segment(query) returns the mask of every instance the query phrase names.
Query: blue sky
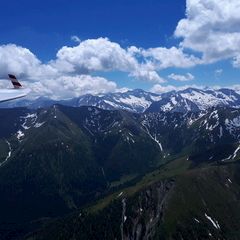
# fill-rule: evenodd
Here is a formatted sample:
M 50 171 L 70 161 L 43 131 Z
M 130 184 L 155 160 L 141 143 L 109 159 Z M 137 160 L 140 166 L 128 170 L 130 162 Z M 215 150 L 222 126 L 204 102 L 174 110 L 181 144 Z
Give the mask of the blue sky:
M 24 0 L 20 1 L 10 0 L 1 3 L 0 18 L 0 43 L 2 54 L 6 60 L 0 58 L 0 75 L 4 76 L 5 72 L 1 68 L 1 64 L 7 69 L 14 72 L 14 67 L 17 69 L 15 73 L 31 81 L 35 92 L 45 87 L 44 94 L 51 94 L 51 90 L 47 93 L 48 83 L 44 80 L 50 76 L 63 84 L 69 80 L 61 80 L 61 74 L 71 77 L 71 85 L 73 81 L 72 77 L 81 76 L 74 84 L 81 86 L 83 79 L 82 74 L 98 78 L 100 89 L 102 87 L 101 83 L 106 84 L 103 79 L 115 83 L 116 87 L 108 84 L 106 90 L 125 88 L 142 88 L 148 90 L 163 91 L 171 88 L 185 86 L 227 86 L 239 84 L 240 51 L 238 46 L 240 29 L 236 25 L 240 23 L 240 18 L 235 16 L 235 11 L 239 10 L 238 0 L 232 0 L 227 3 L 222 0 L 188 0 L 188 10 L 186 10 L 186 0 L 170 0 L 166 1 L 152 0 L 121 0 L 117 1 L 107 0 L 68 0 L 34 1 Z M 116 50 L 115 55 L 106 55 L 110 58 L 116 58 L 115 62 L 107 63 L 98 53 L 115 46 L 110 45 L 111 43 L 118 44 L 121 49 Z M 84 63 L 87 57 L 91 58 L 92 56 L 99 64 L 88 68 Z M 117 57 L 120 50 L 126 53 L 126 61 L 119 66 Z M 59 56 L 55 55 L 65 46 L 69 48 L 62 51 L 64 57 L 59 64 Z M 95 44 L 96 53 L 87 56 L 91 44 Z M 169 51 L 173 46 L 177 49 L 179 58 L 174 64 L 176 55 Z M 89 39 L 97 39 L 106 38 L 108 40 L 91 43 L 84 43 Z M 44 65 L 51 65 L 51 73 L 44 75 Z M 62 71 L 62 66 L 70 63 L 73 70 Z M 5 56 L 15 57 L 14 50 L 22 56 L 13 59 L 14 63 Z M 211 18 L 215 14 L 221 16 L 225 16 L 224 21 Z M 77 36 L 82 42 L 72 41 L 71 36 Z M 19 60 L 25 62 L 29 61 L 29 65 L 18 64 Z M 135 47 L 134 54 L 128 50 L 131 46 Z M 66 85 L 66 92 L 70 95 L 70 86 Z M 94 82 L 94 78 L 91 86 L 85 86 L 88 92 Z M 25 49 L 36 57 L 28 56 Z M 14 44 L 16 45 L 7 48 L 3 46 Z M 226 13 L 224 9 L 228 7 L 230 13 Z M 169 57 L 169 61 L 165 64 L 165 59 Z M 230 38 L 233 32 L 235 38 Z M 76 47 L 82 45 L 81 50 Z M 81 55 L 85 59 L 79 60 Z M 132 63 L 132 67 L 125 66 Z M 34 67 L 30 64 L 35 61 Z M 223 8 L 220 13 L 218 8 Z M 192 59 L 195 64 L 190 64 Z M 158 48 L 162 48 L 159 54 Z M 134 62 L 136 58 L 138 66 Z M 41 73 L 34 75 L 36 71 Z M 226 47 L 227 43 L 232 46 Z M 73 58 L 78 60 L 73 62 Z M 187 24 L 183 23 L 186 19 Z
M 170 0 L 166 1 L 152 0 L 122 0 L 118 1 L 106 0 L 82 0 L 68 1 L 64 0 L 38 1 L 31 1 L 27 0 L 17 1 L 10 0 L 1 2 L 0 26 L 1 34 L 0 44 L 15 43 L 30 49 L 44 60 L 48 60 L 54 57 L 58 49 L 64 45 L 71 45 L 70 36 L 75 35 L 79 36 L 82 40 L 91 38 L 106 37 L 124 46 L 133 45 L 146 48 L 162 45 L 172 45 L 172 35 L 179 20 L 184 17 L 185 11 L 185 1 L 181 0 Z

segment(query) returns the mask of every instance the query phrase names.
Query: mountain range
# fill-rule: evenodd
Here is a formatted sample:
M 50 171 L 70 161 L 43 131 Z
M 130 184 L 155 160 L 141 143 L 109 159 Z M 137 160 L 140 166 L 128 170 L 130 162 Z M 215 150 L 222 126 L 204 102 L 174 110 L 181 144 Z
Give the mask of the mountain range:
M 59 104 L 73 107 L 88 106 L 95 106 L 107 110 L 120 109 L 138 113 L 142 113 L 146 111 L 159 111 L 182 112 L 207 110 L 208 108 L 215 107 L 224 107 L 238 108 L 240 105 L 240 94 L 232 89 L 220 89 L 216 90 L 208 89 L 203 89 L 189 88 L 184 90 L 167 92 L 168 93 L 157 94 L 144 91 L 140 89 L 131 90 L 123 93 L 112 93 L 101 95 L 93 95 L 89 94 L 67 100 L 53 100 L 48 98 L 42 97 L 32 100 L 23 100 L 2 104 L 1 107 L 11 108 L 14 107 L 27 107 L 31 109 L 35 109 L 43 107 L 48 107 L 54 104 Z
M 217 106 L 197 111 L 162 110 L 159 106 L 153 108 L 157 101 L 142 113 L 119 109 L 107 110 L 93 106 L 72 107 L 57 104 L 49 107 L 33 109 L 23 108 L 0 109 L 1 124 L 0 129 L 0 226 L 1 239 L 159 239 L 239 239 L 240 179 L 238 175 L 240 151 L 239 143 L 240 111 L 236 106 Z

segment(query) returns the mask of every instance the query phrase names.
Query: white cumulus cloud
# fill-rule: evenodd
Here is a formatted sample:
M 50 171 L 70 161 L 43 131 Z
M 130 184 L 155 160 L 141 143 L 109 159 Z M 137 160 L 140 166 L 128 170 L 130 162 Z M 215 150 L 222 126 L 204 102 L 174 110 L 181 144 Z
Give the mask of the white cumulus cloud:
M 144 63 L 140 63 L 137 59 L 132 52 L 132 48 L 126 49 L 122 48 L 117 42 L 113 42 L 106 38 L 100 38 L 96 39 L 90 39 L 80 42 L 78 46 L 72 47 L 63 46 L 57 53 L 57 59 L 51 62 L 51 66 L 57 69 L 61 72 L 65 73 L 88 74 L 93 72 L 106 71 L 119 71 L 128 73 L 129 75 L 141 80 L 150 81 L 161 82 L 162 80 L 157 72 L 154 67 Z
M 238 56 L 240 51 L 240 11 L 240 0 L 186 0 L 186 17 L 179 22 L 175 32 L 175 36 L 182 38 L 181 47 L 190 49 L 202 53 L 204 63 L 210 63 L 224 59 L 232 58 Z
M 161 70 L 161 69 L 165 69 L 171 67 L 185 68 L 192 67 L 196 65 L 201 63 L 200 59 L 192 55 L 187 54 L 183 52 L 183 49 L 174 47 L 169 48 L 159 47 L 157 48 L 151 48 L 144 50 L 141 51 L 142 55 L 146 58 L 147 58 L 154 64 L 155 68 Z
M 185 74 L 187 75 L 180 75 L 172 73 L 173 74 L 168 75 L 168 78 L 178 81 L 182 81 L 182 82 L 186 81 L 190 81 L 195 79 L 195 77 L 190 73 Z
M 240 53 L 238 56 L 234 57 L 233 62 L 233 66 L 236 68 L 240 68 Z
M 96 77 L 88 75 L 76 75 L 74 76 L 64 75 L 56 78 L 44 79 L 40 81 L 35 81 L 31 82 L 23 81 L 24 85 L 30 87 L 32 91 L 31 95 L 32 97 L 40 95 L 55 99 L 65 99 L 77 97 L 86 94 L 93 94 L 93 95 L 106 93 L 111 92 L 115 92 L 119 90 L 116 83 L 101 77 Z
M 74 76 L 70 74 L 65 74 L 52 63 L 52 62 L 44 64 L 28 49 L 12 44 L 0 46 L 0 78 L 6 79 L 8 73 L 14 74 L 24 83 L 22 84 L 33 90 L 31 94 L 37 96 L 41 95 L 53 98 L 66 98 L 78 96 L 88 93 L 96 94 L 99 93 L 113 92 L 117 90 L 117 84 L 102 77 L 100 77 L 82 74 L 75 74 Z M 9 86 L 8 82 L 1 81 L 1 86 Z
M 8 73 L 13 73 L 19 76 L 20 77 L 34 78 L 43 76 L 48 77 L 56 74 L 57 71 L 49 65 L 42 64 L 41 62 L 29 49 L 18 46 L 14 44 L 10 44 L 6 45 L 1 45 L 0 48 L 0 77 L 6 77 Z
M 61 67 L 66 64 L 72 67 L 66 69 L 62 69 L 63 71 L 78 72 L 99 71 L 118 70 L 125 71 L 129 71 L 136 63 L 135 59 L 116 43 L 110 41 L 106 38 L 99 38 L 97 39 L 91 39 L 83 41 L 77 46 L 73 47 L 69 47 L 65 46 L 60 49 L 57 53 L 57 59 L 55 63 L 54 63 L 57 68 L 59 63 Z M 61 68 L 58 69 L 61 70 Z

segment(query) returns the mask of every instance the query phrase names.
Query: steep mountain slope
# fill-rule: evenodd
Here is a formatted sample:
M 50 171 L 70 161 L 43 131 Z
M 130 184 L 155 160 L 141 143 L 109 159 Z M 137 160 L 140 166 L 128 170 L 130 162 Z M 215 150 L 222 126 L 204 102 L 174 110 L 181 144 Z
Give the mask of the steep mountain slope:
M 187 211 L 180 212 L 178 216 L 185 223 L 184 212 L 190 217 L 186 219 L 186 224 L 178 226 L 175 215 L 171 218 L 172 212 L 168 208 L 173 201 L 179 202 L 183 200 L 181 208 L 186 207 L 184 202 L 192 202 L 191 194 L 196 195 L 195 190 L 198 186 L 203 188 L 201 184 L 205 184 L 204 179 L 213 179 L 206 188 L 206 193 L 216 186 L 218 180 L 223 184 L 221 177 L 225 171 L 231 181 L 237 181 L 238 161 L 240 154 L 239 140 L 240 122 L 240 110 L 229 108 L 214 108 L 203 111 L 183 113 L 179 112 L 159 112 L 139 114 L 120 110 L 105 110 L 94 107 L 71 107 L 56 105 L 50 108 L 34 110 L 24 109 L 0 109 L 0 116 L 4 124 L 0 125 L 0 212 L 0 232 L 5 239 L 9 239 L 12 233 L 17 228 L 12 223 L 9 228 L 9 222 L 21 224 L 19 228 L 21 233 L 11 239 L 21 239 L 24 234 L 35 229 L 40 223 L 32 220 L 62 216 L 75 210 L 84 208 L 83 215 L 64 220 L 62 228 L 64 232 L 56 228 L 58 223 L 53 223 L 57 239 L 61 239 L 57 232 L 65 239 L 78 238 L 78 234 L 87 234 L 88 229 L 94 227 L 95 221 L 100 222 L 97 226 L 96 234 L 103 234 L 111 240 L 114 235 L 118 240 L 124 235 L 126 239 L 130 238 L 137 239 L 137 235 L 142 236 L 170 236 L 169 239 L 178 239 L 180 235 L 185 236 L 189 219 L 194 217 Z M 220 238 L 229 235 L 223 235 L 209 227 L 213 223 L 208 219 L 217 219 L 220 225 L 229 224 L 219 220 L 221 216 L 214 212 L 214 204 L 219 205 L 217 212 L 224 206 L 217 200 L 223 195 L 229 194 L 227 189 L 218 187 L 220 192 L 211 204 L 206 218 L 202 205 L 196 213 L 196 219 L 203 222 L 203 228 L 200 232 L 206 234 L 209 229 L 211 234 Z M 86 206 L 107 195 L 110 195 L 90 208 L 90 213 Z M 183 184 L 187 186 L 180 200 L 175 193 L 181 190 Z M 85 224 L 84 230 L 78 225 L 77 229 L 72 229 L 71 225 L 80 224 L 83 220 Z M 48 228 L 36 236 L 46 238 L 44 234 L 49 232 Z M 224 204 L 229 204 L 229 211 L 233 211 L 231 203 L 224 200 Z M 204 194 L 204 201 L 213 201 L 208 196 Z M 229 197 L 233 203 L 236 196 L 231 193 Z M 236 228 L 231 228 L 227 225 L 225 234 Z M 142 209 L 147 213 L 139 215 L 137 211 Z M 159 228 L 159 222 L 164 221 L 164 228 Z M 103 230 L 109 225 L 110 232 Z M 199 202 L 194 200 L 194 205 L 199 206 Z M 233 190 L 238 191 L 237 184 Z M 124 208 L 128 215 L 122 212 Z M 193 234 L 197 231 L 194 227 Z M 188 193 L 189 188 L 192 192 Z
M 71 108 L 58 106 L 54 106 L 46 110 L 42 109 L 35 111 L 21 110 L 23 115 L 15 119 L 16 115 L 13 110 L 13 119 L 18 122 L 14 129 L 6 133 L 0 144 L 2 149 L 0 171 L 0 209 L 2 213 L 0 220 L 5 221 L 29 220 L 40 217 L 61 215 L 94 199 L 109 189 L 111 182 L 120 180 L 123 176 L 143 174 L 161 163 L 161 153 L 157 145 L 138 124 L 132 114 L 125 112 L 101 110 L 93 107 Z M 10 115 L 3 115 L 2 121 L 6 122 Z M 3 110 L 5 114 L 7 110 Z
M 159 164 L 159 159 L 161 159 L 161 153 L 156 143 L 154 143 L 147 133 L 137 121 L 139 116 L 134 114 L 122 111 L 106 111 L 91 107 L 80 108 L 78 109 L 61 107 L 61 110 L 82 129 L 86 132 L 92 140 L 92 144 L 97 161 L 101 163 L 104 173 L 108 176 L 108 180 L 118 180 L 123 174 L 142 173 L 151 166 L 153 167 Z M 148 159 L 152 159 L 149 162 Z
M 64 219 L 53 221 L 41 230 L 29 235 L 25 239 L 29 240 L 56 239 L 126 239 L 187 239 L 240 239 L 239 227 L 240 223 L 239 218 L 240 209 L 239 200 L 240 194 L 239 167 L 239 163 L 205 167 L 201 169 L 183 169 L 179 172 L 174 171 L 173 162 L 171 166 L 167 164 L 164 171 L 155 172 L 137 185 L 127 189 L 123 189 L 121 193 L 113 195 L 103 200 L 90 208 L 76 212 L 76 213 Z
M 9 145 L 12 151 L 11 155 L 0 168 L 0 191 L 2 196 L 0 202 L 0 209 L 3 214 L 1 219 L 12 221 L 14 219 L 19 221 L 32 219 L 43 216 L 49 215 L 55 216 L 66 212 L 70 209 L 76 208 L 76 204 L 80 204 L 94 195 L 95 192 L 106 187 L 106 183 L 98 164 L 95 162 L 87 136 L 55 108 L 48 111 L 41 111 L 37 113 L 26 115 L 25 120 L 20 129 L 15 135 L 8 139 Z M 36 204 L 39 207 L 35 208 Z
M 163 113 L 165 112 L 144 114 L 142 118 L 141 122 L 151 137 L 159 144 L 165 159 L 177 155 L 187 154 L 189 160 L 190 160 L 197 164 L 204 162 L 212 162 L 217 160 L 226 161 L 237 158 L 236 157 L 239 152 L 239 118 L 240 110 L 230 109 L 216 108 L 218 109 L 211 109 L 205 112 L 189 113 L 185 114 L 172 112 Z

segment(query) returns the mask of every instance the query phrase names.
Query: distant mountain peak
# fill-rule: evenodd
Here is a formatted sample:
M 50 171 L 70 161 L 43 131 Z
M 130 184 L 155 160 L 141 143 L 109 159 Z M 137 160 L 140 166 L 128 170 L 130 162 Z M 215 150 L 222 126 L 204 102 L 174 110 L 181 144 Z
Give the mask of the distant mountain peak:
M 107 110 L 120 109 L 128 111 L 140 113 L 144 112 L 168 111 L 184 112 L 205 110 L 212 107 L 225 106 L 235 108 L 240 107 L 240 95 L 232 89 L 223 88 L 221 89 L 215 90 L 208 87 L 203 89 L 191 87 L 186 89 L 177 91 L 172 91 L 160 94 L 148 92 L 141 89 L 135 89 L 124 92 L 109 93 L 100 95 L 87 94 L 82 96 L 71 99 L 58 101 L 42 97 L 32 100 L 28 100 L 26 99 L 2 104 L 1 107 L 6 107 L 10 108 L 17 107 L 26 107 L 34 109 L 44 107 L 48 107 L 56 103 L 68 106 L 76 107 L 83 106 L 95 106 Z

